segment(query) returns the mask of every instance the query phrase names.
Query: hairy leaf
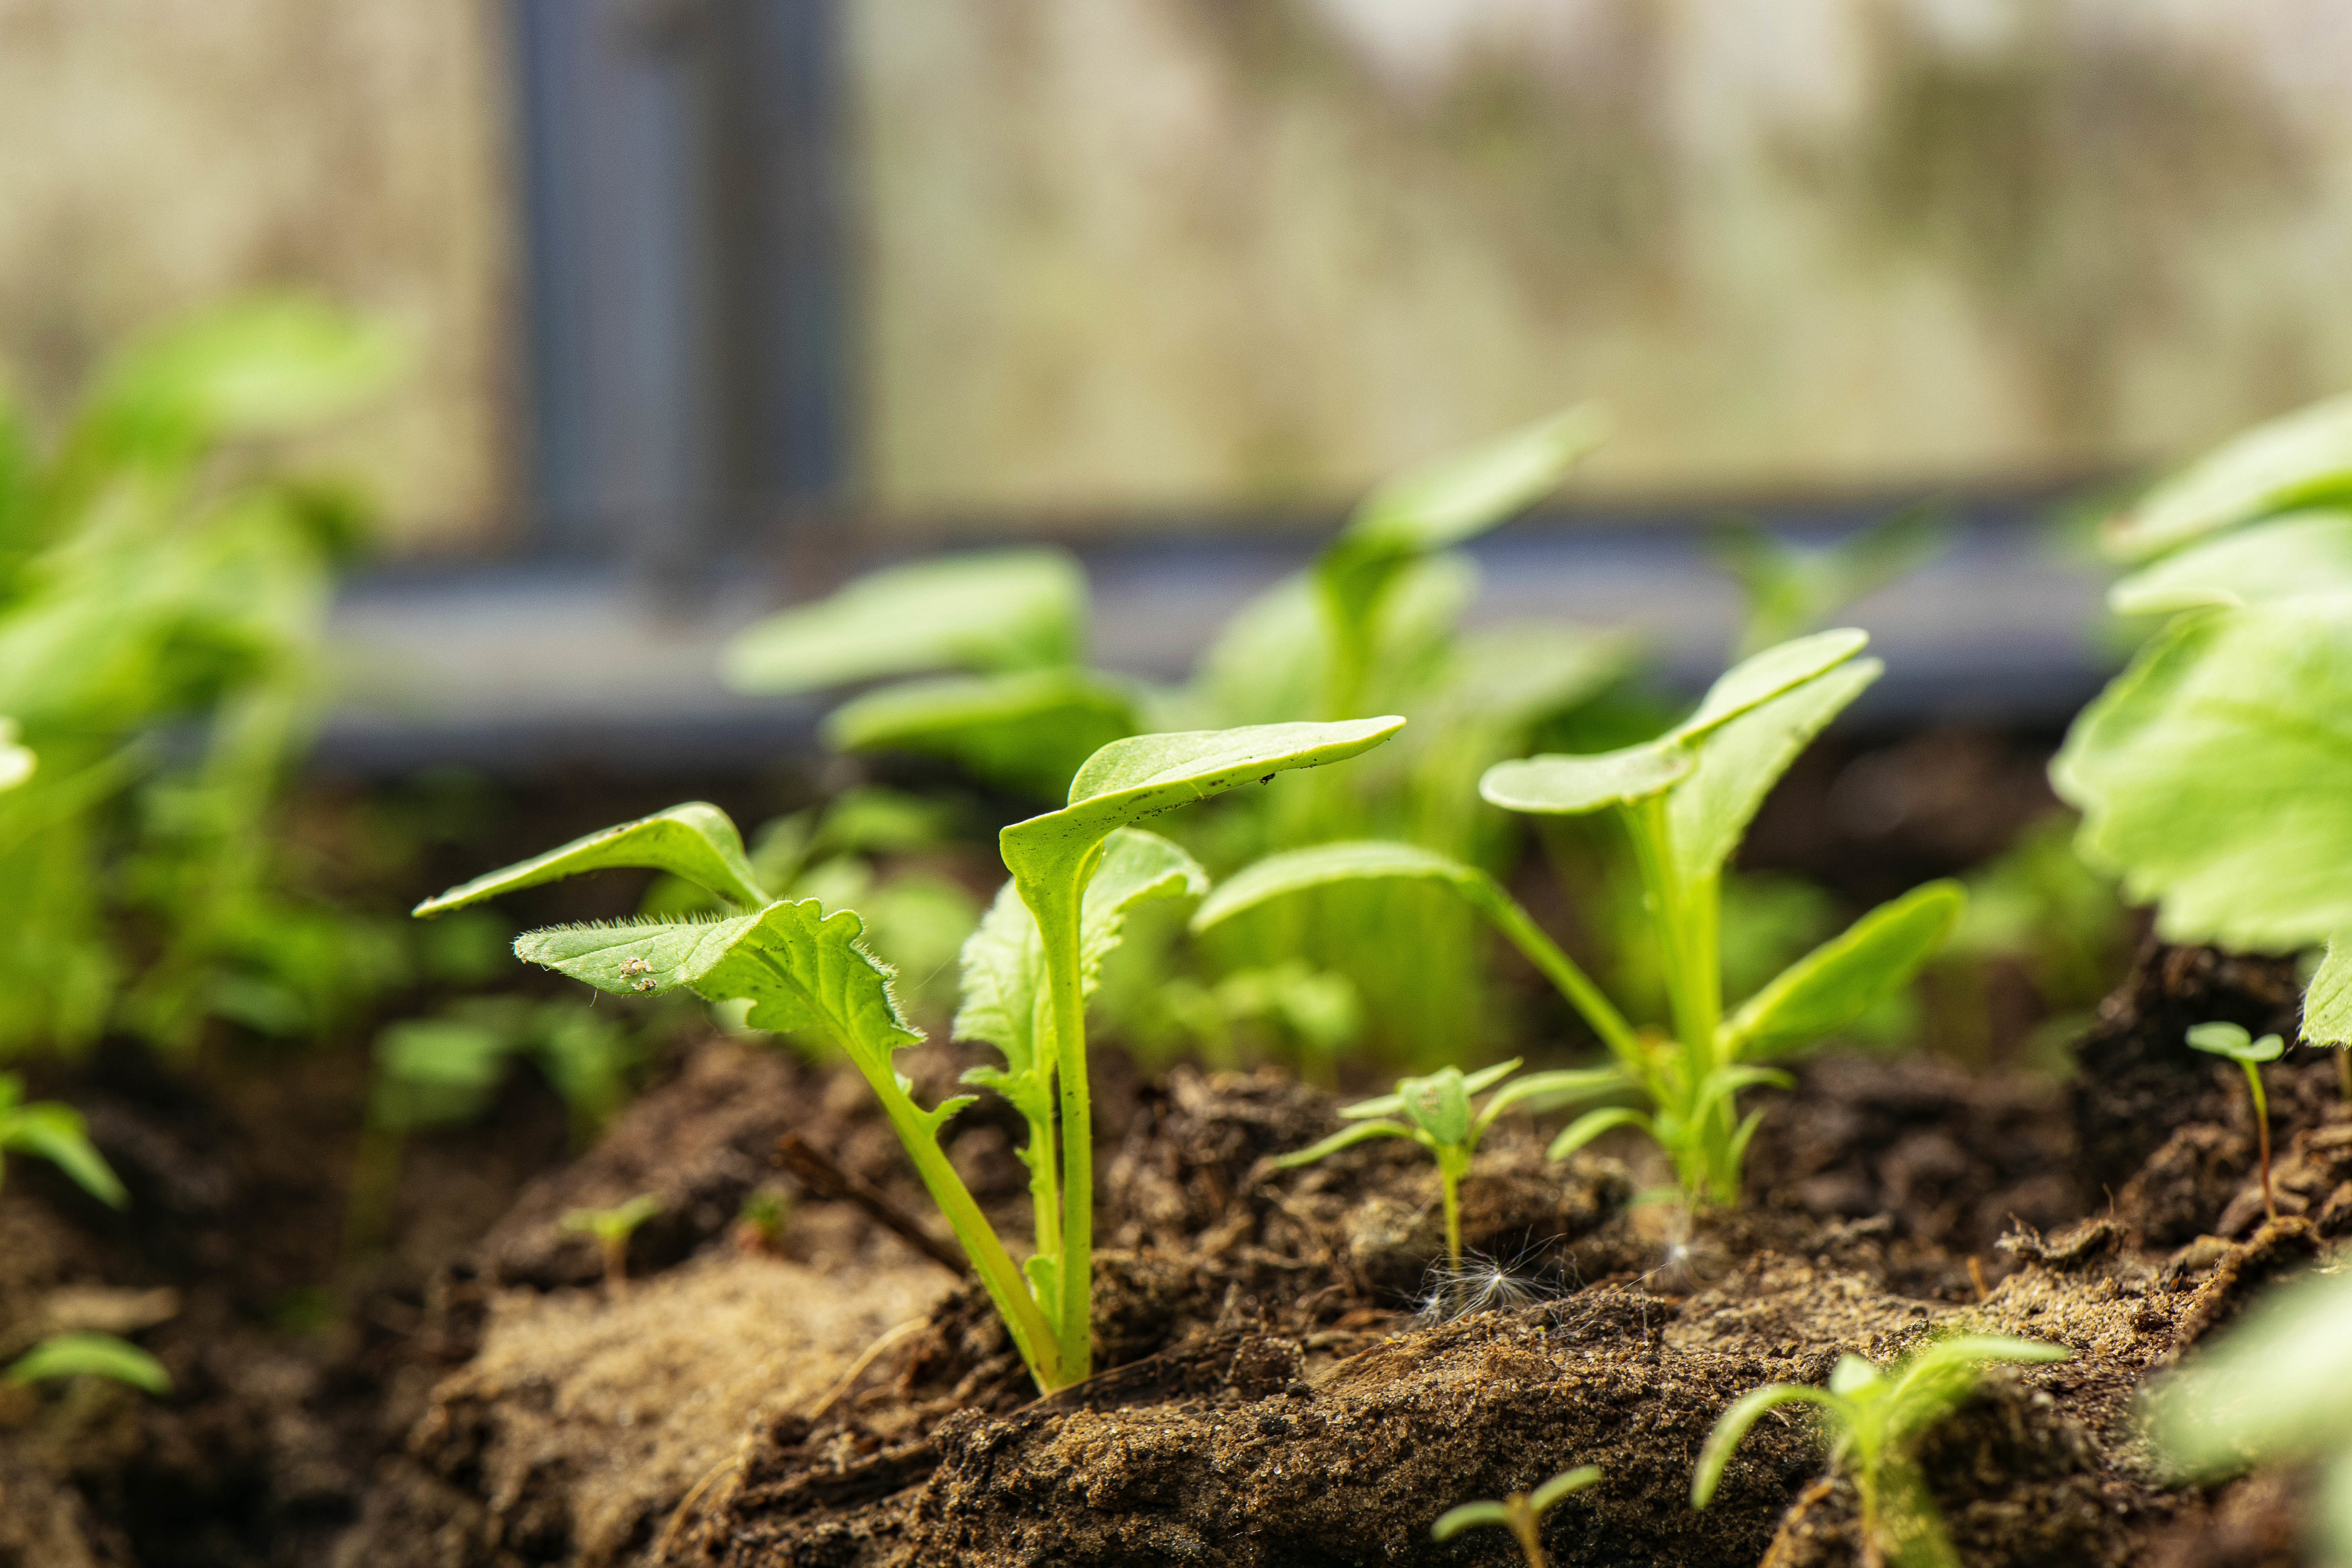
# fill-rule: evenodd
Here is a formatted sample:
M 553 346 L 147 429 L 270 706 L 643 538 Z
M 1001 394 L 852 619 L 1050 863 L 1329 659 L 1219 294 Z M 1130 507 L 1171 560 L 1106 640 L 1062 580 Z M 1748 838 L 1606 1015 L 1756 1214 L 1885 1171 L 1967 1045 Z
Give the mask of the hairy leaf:
M 1079 658 L 1087 598 L 1084 576 L 1074 559 L 1057 550 L 1030 549 L 958 555 L 879 571 L 852 583 L 827 599 L 782 612 L 748 627 L 731 641 L 721 659 L 721 677 L 734 689 L 796 692 L 877 677 L 945 668 L 1013 670 L 1073 664 Z
M 2103 537 L 2110 552 L 2126 561 L 2143 561 L 2204 536 L 2291 508 L 2339 498 L 2352 499 L 2352 395 L 2315 404 L 2235 437 L 2185 469 L 2151 489 L 2138 503 L 2109 522 Z
M 418 904 L 413 913 L 425 918 L 523 889 L 596 869 L 638 868 L 664 870 L 698 885 L 740 909 L 754 909 L 769 901 L 757 882 L 734 824 L 717 807 L 695 801 L 589 835 L 533 858 L 477 878 Z
M 2352 1046 L 2352 936 L 2340 931 L 2330 937 L 2324 957 L 2308 987 L 2304 1000 L 2301 1037 L 2311 1044 L 2340 1047 Z
M 1136 731 L 1138 717 L 1134 695 L 1081 668 L 1055 668 L 992 675 L 948 677 L 898 684 L 862 695 L 835 710 L 823 724 L 827 743 L 845 751 L 901 750 L 950 758 L 981 778 L 1033 795 L 1058 799 L 1079 766 L 1100 747 Z
M 2126 670 L 2077 720 L 2050 772 L 2059 794 L 2084 813 L 2077 847 L 2092 865 L 2120 873 L 2131 899 L 2159 903 L 2158 930 L 2168 939 L 2265 952 L 2305 948 L 2352 926 L 2352 594 L 2284 600 L 2254 609 L 2189 612 L 2147 643 Z
M 1657 740 L 1608 752 L 1585 755 L 1550 754 L 1501 762 L 1487 769 L 1479 781 L 1479 795 L 1491 804 L 1508 810 L 1551 815 L 1581 815 L 1611 806 L 1630 805 L 1664 792 L 1690 775 L 1698 761 L 1691 747 Z
M 2233 606 L 2352 589 L 2352 510 L 2300 511 L 2240 529 L 2189 546 L 2117 582 L 2109 591 L 2108 603 L 2120 615 L 2164 614 L 2210 605 Z
M 1678 873 L 1688 882 L 1714 876 L 1733 854 L 1754 815 L 1786 769 L 1824 727 L 1877 678 L 1884 667 L 1875 659 L 1853 659 L 1785 690 L 1717 727 L 1700 742 L 1696 768 L 1675 786 L 1667 805 Z
M 1930 882 L 1865 914 L 1845 931 L 1819 947 L 1780 974 L 1742 1006 L 1725 1027 L 1731 1057 L 1778 1057 L 1813 1042 L 1852 1023 L 1888 994 L 1903 987 L 1944 942 L 1966 909 L 1966 891 L 1957 880 Z
M 6 1380 L 18 1384 L 74 1375 L 98 1375 L 123 1383 L 160 1398 L 172 1393 L 172 1379 L 161 1364 L 150 1353 L 115 1336 L 98 1332 L 70 1332 L 45 1339 L 6 1368 Z
M 965 1080 L 999 1088 L 1026 1112 L 1042 1117 L 1050 1111 L 1050 1098 L 1041 1068 L 1051 1062 L 1041 1040 L 1050 1016 L 1043 942 L 1037 926 L 1013 882 L 1007 880 L 961 952 L 962 1003 L 953 1024 L 953 1037 L 986 1041 L 1007 1059 L 1003 1072 L 976 1068 Z M 1159 897 L 1199 897 L 1208 887 L 1207 875 L 1183 849 L 1165 838 L 1140 829 L 1122 828 L 1107 837 L 1100 865 L 1082 897 L 1080 930 L 1081 994 L 1090 997 L 1099 981 L 1101 964 L 1121 940 L 1126 914 L 1139 903 Z

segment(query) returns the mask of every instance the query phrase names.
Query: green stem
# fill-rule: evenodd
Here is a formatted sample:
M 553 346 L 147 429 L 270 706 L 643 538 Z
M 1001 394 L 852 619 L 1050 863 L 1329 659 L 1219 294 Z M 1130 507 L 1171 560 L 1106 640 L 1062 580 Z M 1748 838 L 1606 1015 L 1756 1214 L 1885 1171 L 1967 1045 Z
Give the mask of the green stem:
M 1594 1029 L 1611 1051 L 1630 1072 L 1640 1076 L 1646 1064 L 1634 1030 L 1600 989 L 1538 925 L 1520 904 L 1490 878 L 1483 875 L 1465 891 L 1495 926 L 1537 966 Z
M 1454 1149 L 1439 1149 L 1437 1160 L 1446 1241 L 1450 1267 L 1458 1272 L 1461 1267 L 1463 1250 L 1459 1200 L 1459 1180 L 1469 1165 L 1468 1158 Z
M 1043 1117 L 1028 1116 L 1028 1139 L 1022 1156 L 1032 1171 L 1030 1185 L 1033 1202 L 1034 1247 L 1036 1256 L 1058 1259 L 1062 1251 L 1062 1231 L 1059 1194 L 1056 1174 L 1055 1125 L 1051 1114 Z
M 1549 1568 L 1548 1558 L 1541 1546 L 1539 1520 L 1527 1494 L 1514 1492 L 1507 1498 L 1504 1504 L 1509 1530 L 1519 1546 L 1528 1568 Z
M 871 1068 L 858 1053 L 852 1052 L 929 1193 L 961 1245 L 1043 1393 L 1068 1384 L 1053 1330 L 1030 1293 L 1025 1279 L 940 1146 L 934 1130 L 889 1071 Z
M 1060 1114 L 1062 1195 L 1061 1253 L 1056 1272 L 1058 1300 L 1051 1310 L 1058 1332 L 1059 1356 L 1066 1381 L 1075 1382 L 1089 1374 L 1091 1361 L 1092 1139 L 1080 948 L 1081 897 L 1087 876 L 1083 869 L 1066 889 L 1037 889 L 1044 896 L 1030 901 L 1030 888 L 1022 889 L 1040 927 L 1051 999 Z
M 2266 1099 L 2258 1066 L 2252 1062 L 2241 1062 L 2248 1081 L 2258 1137 L 2263 1196 L 2267 1218 L 2275 1222 L 2277 1215 L 2272 1185 L 2272 1152 Z

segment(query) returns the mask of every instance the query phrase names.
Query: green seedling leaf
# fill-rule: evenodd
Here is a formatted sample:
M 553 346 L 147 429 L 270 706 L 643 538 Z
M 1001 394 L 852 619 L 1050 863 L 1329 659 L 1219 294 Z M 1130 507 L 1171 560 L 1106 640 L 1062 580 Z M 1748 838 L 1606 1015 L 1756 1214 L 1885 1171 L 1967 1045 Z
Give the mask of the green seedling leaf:
M 1501 1502 L 1482 1500 L 1455 1506 L 1441 1516 L 1432 1528 L 1432 1539 L 1442 1543 L 1469 1529 L 1483 1526 L 1510 1527 L 1513 1519 Z
M 1693 749 L 1664 739 L 1593 755 L 1547 754 L 1499 763 L 1486 770 L 1479 781 L 1479 795 L 1490 803 L 1506 810 L 1548 815 L 1582 815 L 1612 806 L 1628 805 L 1664 793 L 1692 774 L 1698 760 Z
M 1468 1083 L 1458 1068 L 1449 1067 L 1425 1078 L 1409 1078 L 1400 1082 L 1395 1099 L 1405 1118 L 1436 1143 L 1457 1148 L 1469 1141 L 1473 1117 Z M 1505 1070 L 1518 1065 L 1514 1060 Z
M 1940 506 L 1927 502 L 1905 510 L 1823 548 L 1789 543 L 1754 522 L 1735 522 L 1718 530 L 1711 542 L 1710 555 L 1738 582 L 1748 600 L 1747 622 L 1740 639 L 1743 657 L 1807 632 L 1849 604 L 1901 577 L 1942 552 L 1950 543 L 1950 531 Z
M 57 1100 L 20 1104 L 21 1081 L 12 1074 L 0 1073 L 0 1176 L 5 1176 L 5 1155 L 17 1152 L 47 1160 L 87 1192 L 113 1207 L 124 1207 L 129 1198 L 119 1178 L 88 1139 L 84 1118 L 70 1107 Z
M 1073 665 L 1080 655 L 1086 608 L 1086 581 L 1075 560 L 1061 551 L 1034 549 L 960 555 L 875 572 L 826 598 L 764 619 L 735 637 L 721 658 L 721 677 L 731 689 L 748 691 L 803 691 L 879 677 L 947 668 L 1005 671 Z
M 1517 945 L 1554 983 L 1622 1059 L 1636 1055 L 1631 1027 L 1604 995 L 1488 874 L 1433 851 L 1393 840 L 1358 840 L 1337 842 L 1275 855 L 1253 864 L 1213 890 L 1195 912 L 1192 928 L 1198 933 L 1273 899 L 1324 886 L 1362 879 L 1391 878 L 1434 881 L 1451 887 Z
M 2077 720 L 2050 772 L 2059 794 L 2084 813 L 2076 846 L 2093 866 L 2120 873 L 2129 899 L 2159 904 L 2158 929 L 2170 942 L 2210 942 L 2245 951 L 2299 950 L 2352 926 L 2352 594 L 2186 614 L 2148 642 L 2127 668 Z
M 71 1332 L 45 1339 L 6 1368 L 5 1379 L 18 1384 L 79 1375 L 96 1375 L 126 1384 L 158 1398 L 170 1395 L 173 1380 L 159 1362 L 146 1352 L 116 1336 L 96 1332 Z
M 1382 1118 L 1357 1121 L 1307 1148 L 1276 1158 L 1273 1163 L 1277 1169 L 1292 1169 L 1312 1163 L 1355 1144 L 1383 1137 L 1412 1137 L 1415 1129 L 1402 1121 Z
M 1034 880 L 1072 873 L 1114 829 L 1249 783 L 1268 783 L 1276 773 L 1341 761 L 1382 743 L 1405 725 L 1402 717 L 1389 717 L 1324 723 L 1300 722 L 1130 737 L 1102 748 L 1073 778 L 1065 809 L 1004 827 L 1000 837 L 1006 864 L 1017 879 Z
M 2352 395 L 2315 404 L 2237 437 L 2152 489 L 2135 506 L 2108 522 L 2103 541 L 2112 555 L 2128 562 L 2143 561 L 2223 530 L 2293 508 L 2352 496 Z
M 1821 946 L 1784 972 L 1742 1006 L 1726 1026 L 1727 1053 L 1733 1058 L 1774 1058 L 1811 1044 L 1851 1024 L 1885 996 L 1903 987 L 1942 945 L 1966 910 L 1966 892 L 1958 881 L 1948 880 L 1927 883 L 1865 914 L 1845 931 Z
M 604 1209 L 575 1208 L 563 1214 L 558 1226 L 564 1231 L 591 1234 L 603 1242 L 625 1241 L 646 1221 L 662 1212 L 664 1205 L 657 1195 L 648 1193 L 636 1195 L 618 1205 Z
M 770 900 L 756 880 L 734 823 L 715 806 L 696 801 L 582 837 L 531 858 L 475 879 L 417 904 L 413 914 L 426 918 L 520 889 L 593 870 L 626 868 L 654 868 L 685 879 L 740 909 L 757 909 Z
M 1040 1046 L 1050 1021 L 1044 946 L 1035 920 L 1021 900 L 1017 885 L 1008 879 L 962 950 L 962 1004 L 953 1022 L 952 1037 L 984 1041 L 1006 1058 L 1005 1069 L 976 1068 L 965 1074 L 965 1081 L 996 1089 L 1037 1121 L 1050 1120 L 1052 1051 Z M 1152 899 L 1198 897 L 1208 889 L 1208 876 L 1183 848 L 1141 828 L 1122 828 L 1107 837 L 1100 865 L 1083 894 L 1080 930 L 1082 994 L 1090 997 L 1099 983 L 1101 965 L 1120 941 L 1127 914 L 1137 905 Z
M 1061 796 L 1076 770 L 1100 747 L 1135 732 L 1139 718 L 1133 695 L 1085 670 L 1058 668 L 908 682 L 865 694 L 835 710 L 824 722 L 827 743 L 845 751 L 901 750 L 950 758 L 985 780 L 1050 798 Z
M 1334 698 L 1345 702 L 1362 678 L 1380 632 L 1381 615 L 1403 574 L 1430 556 L 1496 526 L 1554 489 L 1566 472 L 1605 435 L 1605 418 L 1594 405 L 1580 405 L 1468 451 L 1438 459 L 1384 484 L 1365 500 L 1343 534 L 1321 555 L 1313 573 L 1341 681 Z
M 2342 1047 L 2352 1046 L 2352 937 L 2340 932 L 2329 939 L 2323 960 L 2310 983 L 2304 1000 L 2301 1038 L 2314 1045 Z
M 1789 766 L 1816 735 L 1877 679 L 1884 667 L 1876 659 L 1852 659 L 1837 664 L 1728 720 L 1705 736 L 1694 771 L 1675 786 L 1668 803 L 1675 857 L 1681 877 L 1692 883 L 1714 877 L 1735 851 L 1755 813 Z
M 923 1037 L 905 1021 L 892 991 L 890 971 L 861 945 L 862 921 L 852 910 L 826 914 L 818 900 L 779 900 L 749 914 L 717 921 L 562 927 L 527 933 L 516 942 L 517 955 L 614 993 L 663 992 L 683 985 L 711 1002 L 749 1001 L 748 1026 L 771 1032 L 809 1028 L 836 1041 L 867 1080 L 933 1198 L 948 1219 L 1029 1367 L 1045 1389 L 1084 1374 L 1083 1356 L 1066 1361 L 1051 1322 L 939 1144 L 939 1130 L 973 1100 L 961 1096 L 925 1110 L 894 1066 L 895 1054 Z
M 1747 658 L 1722 676 L 1710 688 L 1694 712 L 1670 733 L 1675 739 L 1685 741 L 1698 737 L 1822 675 L 1857 655 L 1868 643 L 1867 633 L 1847 628 L 1817 633 L 1782 643 Z
M 2249 526 L 2191 545 L 2119 581 L 2108 592 L 2109 607 L 2123 615 L 2167 614 L 2207 606 L 2240 606 L 2310 595 L 2352 591 L 2352 510 L 2297 512 Z
M 1694 1509 L 1707 1507 L 1734 1451 L 1758 1420 L 1771 1410 L 1789 1404 L 1804 1404 L 1829 1408 L 1836 1397 L 1831 1391 L 1796 1384 L 1775 1384 L 1759 1386 L 1740 1396 L 1721 1416 L 1704 1445 L 1694 1474 L 1691 1499 Z
M 2243 1027 L 2233 1023 L 2215 1021 L 2191 1026 L 2186 1032 L 2187 1043 L 2195 1049 L 2245 1064 L 2260 1064 L 2278 1059 L 2285 1048 L 2282 1037 L 2273 1033 L 2255 1038 Z
M 1635 1129 L 1654 1139 L 1656 1131 L 1651 1117 L 1629 1107 L 1605 1107 L 1584 1113 L 1559 1133 L 1547 1150 L 1546 1158 L 1550 1161 L 1563 1160 L 1608 1131 L 1622 1127 Z

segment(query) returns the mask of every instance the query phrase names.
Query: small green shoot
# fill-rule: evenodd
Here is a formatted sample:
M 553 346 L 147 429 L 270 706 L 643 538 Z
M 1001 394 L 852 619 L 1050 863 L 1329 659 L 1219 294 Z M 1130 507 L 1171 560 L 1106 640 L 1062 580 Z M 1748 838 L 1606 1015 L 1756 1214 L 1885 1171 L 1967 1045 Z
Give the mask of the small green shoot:
M 1659 739 L 1604 754 L 1540 756 L 1490 767 L 1478 785 L 1486 801 L 1513 811 L 1552 816 L 1613 810 L 1630 835 L 1662 963 L 1674 1035 L 1637 1028 L 1490 875 L 1430 850 L 1388 840 L 1331 844 L 1271 857 L 1240 872 L 1204 900 L 1192 923 L 1202 931 L 1266 900 L 1326 885 L 1373 878 L 1421 879 L 1452 888 L 1527 955 L 1595 1031 L 1617 1066 L 1585 1077 L 1585 1099 L 1634 1092 L 1646 1106 L 1603 1105 L 1573 1121 L 1550 1148 L 1558 1160 L 1613 1128 L 1633 1127 L 1662 1147 L 1692 1205 L 1737 1203 L 1741 1163 L 1761 1112 L 1739 1113 L 1736 1100 L 1748 1088 L 1790 1081 L 1771 1065 L 1851 1025 L 1906 984 L 1957 925 L 1967 899 L 1957 882 L 1935 881 L 1879 907 L 1784 970 L 1727 1016 L 1723 1000 L 1722 872 L 1768 791 L 1812 737 L 1877 677 L 1877 662 L 1855 658 L 1867 640 L 1860 631 L 1834 631 L 1780 645 L 1741 663 L 1713 685 L 1691 717 Z
M 1450 1066 L 1425 1077 L 1402 1079 L 1391 1094 L 1344 1107 L 1337 1114 L 1354 1124 L 1307 1148 L 1276 1159 L 1276 1168 L 1297 1168 L 1375 1137 L 1410 1138 L 1432 1154 L 1438 1170 L 1449 1266 L 1457 1271 L 1462 1266 L 1463 1249 L 1458 1191 L 1461 1180 L 1469 1172 L 1478 1143 L 1503 1111 L 1530 1097 L 1587 1092 L 1597 1076 L 1593 1071 L 1546 1071 L 1505 1082 L 1522 1063 L 1515 1058 L 1467 1075 Z M 1473 1097 L 1493 1090 L 1483 1106 L 1473 1108 Z
M 637 1228 L 662 1211 L 664 1205 L 655 1194 L 641 1194 L 618 1205 L 603 1209 L 576 1208 L 566 1213 L 559 1222 L 562 1230 L 591 1234 L 601 1250 L 605 1282 L 616 1289 L 627 1281 L 627 1251 L 630 1239 Z
M 5 1179 L 6 1153 L 18 1152 L 47 1159 L 79 1186 L 110 1206 L 121 1208 L 127 1204 L 127 1194 L 116 1174 L 89 1141 L 83 1118 L 70 1107 L 57 1101 L 21 1103 L 22 1081 L 15 1074 L 0 1073 L 0 1179 Z
M 1500 1526 L 1509 1531 L 1520 1549 L 1528 1568 L 1548 1568 L 1549 1560 L 1540 1544 L 1541 1516 L 1561 1500 L 1597 1482 L 1602 1474 L 1597 1467 L 1588 1465 L 1564 1471 L 1528 1492 L 1513 1491 L 1499 1500 L 1480 1500 L 1456 1506 L 1441 1516 L 1432 1528 L 1432 1539 L 1441 1543 L 1467 1530 L 1483 1526 Z
M 2229 1022 L 2209 1022 L 2192 1026 L 2187 1032 L 2187 1043 L 2194 1048 L 2233 1060 L 2242 1068 L 2247 1081 L 2259 1146 L 2262 1189 L 2266 1217 L 2277 1219 L 2272 1180 L 2272 1155 L 2267 1105 L 2259 1065 L 2278 1059 L 2285 1047 L 2281 1035 L 2267 1034 L 2255 1040 L 2244 1027 Z
M 1899 1568 L 1959 1568 L 1913 1455 L 1918 1441 L 1956 1410 L 1975 1388 L 1985 1363 L 2042 1363 L 2067 1360 L 2072 1352 L 2063 1346 L 2002 1336 L 1963 1334 L 1932 1340 L 1884 1368 L 1851 1352 L 1835 1363 L 1827 1389 L 1802 1384 L 1769 1384 L 1741 1395 L 1720 1417 L 1702 1449 L 1691 1490 L 1694 1509 L 1708 1506 L 1735 1448 L 1765 1413 L 1789 1404 L 1813 1405 L 1831 1441 L 1831 1465 L 1851 1478 L 1858 1493 L 1867 1556 L 1882 1552 Z
M 2258 1464 L 2283 1465 L 2317 1462 L 2312 1512 L 2316 1562 L 2352 1563 L 2352 1401 L 2344 1396 L 2352 1384 L 2352 1274 L 2339 1269 L 2291 1284 L 2258 1301 L 2210 1347 L 2201 1347 L 2186 1366 L 2157 1385 L 2147 1399 L 2148 1426 L 2160 1454 L 2180 1480 L 2210 1484 Z
M 169 1374 L 152 1355 L 117 1336 L 97 1332 L 72 1332 L 47 1337 L 7 1366 L 3 1376 L 16 1384 L 82 1375 L 100 1376 L 131 1385 L 157 1397 L 168 1396 L 173 1387 Z
M 731 1236 L 740 1251 L 775 1257 L 783 1256 L 782 1239 L 793 1207 L 789 1198 L 772 1189 L 760 1188 L 748 1194 L 740 1205 Z
M 1130 737 L 1100 749 L 1076 773 L 1065 808 L 1006 826 L 998 840 L 1012 881 L 964 949 L 965 1003 L 957 1032 L 997 1046 L 1007 1065 L 976 1076 L 1014 1103 L 1028 1123 L 1036 1245 L 1025 1267 L 1016 1264 L 940 1148 L 940 1131 L 973 1097 L 923 1108 L 894 1058 L 923 1038 L 900 1011 L 888 970 L 863 946 L 860 917 L 809 900 L 769 899 L 731 822 L 713 807 L 691 805 L 583 838 L 419 904 L 417 915 L 438 913 L 580 870 L 650 864 L 695 882 L 733 912 L 719 917 L 560 927 L 524 934 L 516 953 L 610 993 L 661 994 L 682 986 L 713 1003 L 748 1002 L 750 1028 L 817 1033 L 839 1044 L 866 1079 L 968 1257 L 1041 1391 L 1082 1380 L 1091 1369 L 1093 1151 L 1085 1032 L 1085 1005 L 1130 905 L 1145 898 L 1198 892 L 1206 879 L 1177 847 L 1133 826 L 1162 812 L 1290 770 L 1342 761 L 1385 742 L 1404 721 L 1388 718 L 1330 724 L 1297 723 Z
M 1926 503 L 1909 508 L 1822 547 L 1788 542 L 1756 523 L 1742 521 L 1723 525 L 1711 542 L 1711 556 L 1742 588 L 1747 612 L 1734 657 L 1744 658 L 1780 642 L 1816 630 L 1843 609 L 1927 563 L 1949 548 L 1951 532 L 1938 507 Z

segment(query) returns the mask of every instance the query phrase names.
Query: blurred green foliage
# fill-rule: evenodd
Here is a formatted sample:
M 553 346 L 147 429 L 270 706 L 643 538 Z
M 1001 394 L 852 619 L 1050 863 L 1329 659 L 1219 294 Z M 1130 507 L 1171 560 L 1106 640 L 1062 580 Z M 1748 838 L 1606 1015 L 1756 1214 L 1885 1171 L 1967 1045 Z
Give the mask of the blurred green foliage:
M 402 962 L 397 940 L 288 894 L 268 826 L 283 769 L 305 740 L 320 674 L 318 653 L 335 568 L 359 543 L 366 508 L 347 488 L 289 470 L 276 444 L 357 407 L 395 372 L 398 349 L 382 330 L 308 298 L 257 299 L 208 313 L 132 344 L 95 376 L 79 410 L 46 442 L 25 410 L 0 395 L 0 706 L 37 763 L 0 805 L 0 1056 L 42 1047 L 74 1053 L 115 1028 L 173 1053 L 191 1048 L 205 1018 L 225 1016 L 268 1034 L 296 1036 L 336 1023 Z

